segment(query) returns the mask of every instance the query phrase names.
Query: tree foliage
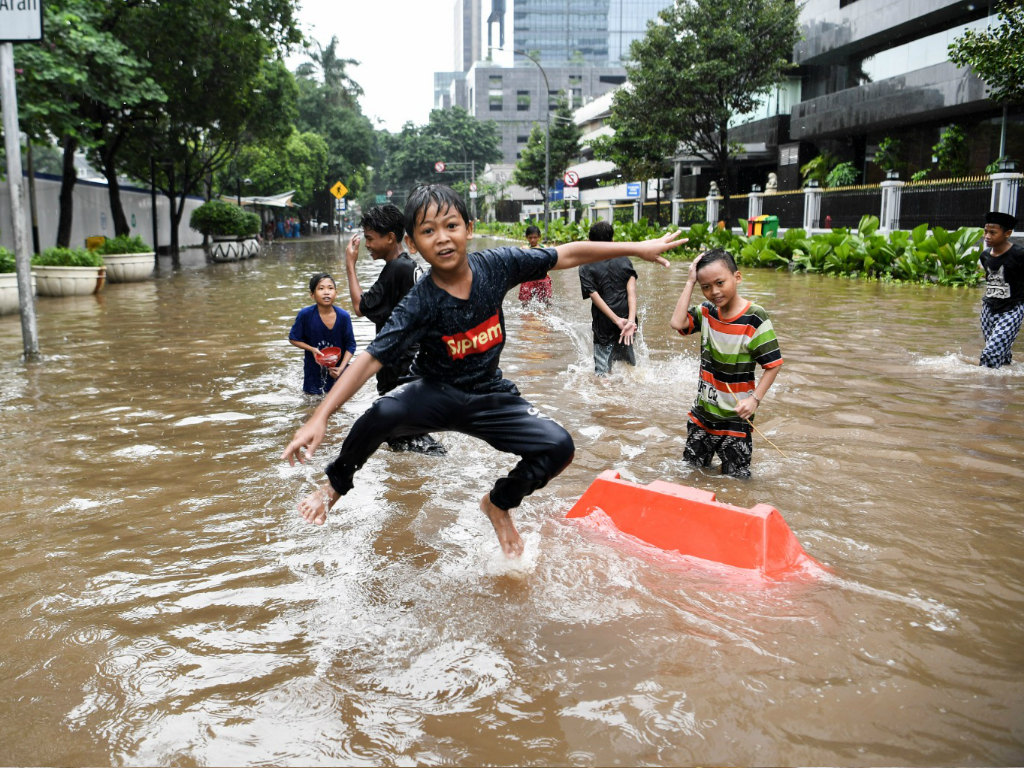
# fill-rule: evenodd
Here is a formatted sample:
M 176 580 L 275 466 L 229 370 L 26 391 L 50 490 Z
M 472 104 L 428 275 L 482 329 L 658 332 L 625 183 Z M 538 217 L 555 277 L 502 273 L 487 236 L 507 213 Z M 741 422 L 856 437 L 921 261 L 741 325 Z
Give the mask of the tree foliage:
M 978 76 L 987 83 L 990 89 L 990 98 L 1001 103 L 1024 103 L 1024 5 L 1018 0 L 1002 0 L 998 7 L 998 24 L 983 31 L 967 30 L 949 46 L 949 58 L 959 67 L 970 66 Z
M 659 13 L 659 21 L 649 23 L 646 36 L 631 43 L 630 61 L 626 65 L 632 92 L 616 97 L 622 122 L 635 129 L 646 120 L 643 135 L 673 137 L 684 152 L 704 159 L 716 169 L 720 186 L 728 204 L 729 171 L 736 150 L 729 137 L 729 119 L 753 111 L 761 97 L 781 82 L 793 65 L 789 62 L 792 50 L 799 37 L 797 22 L 801 6 L 789 0 L 697 0 L 674 4 Z
M 562 178 L 565 172 L 580 154 L 579 142 L 583 132 L 572 118 L 572 113 L 566 100 L 560 96 L 556 109 L 550 117 L 550 176 L 545 180 L 545 126 L 536 122 L 531 131 L 528 141 L 516 166 L 513 176 L 513 182 L 527 188 L 534 189 L 543 194 L 547 183 L 553 186 L 555 181 Z
M 318 193 L 328 188 L 331 177 L 328 176 L 329 156 L 329 147 L 320 135 L 311 132 L 301 133 L 294 128 L 287 140 L 282 143 L 267 143 L 247 146 L 240 151 L 235 163 L 218 176 L 218 187 L 224 194 L 234 194 L 239 179 L 247 179 L 252 183 L 246 186 L 243 194 L 268 196 L 295 189 L 293 201 L 296 206 L 309 209 L 316 204 Z

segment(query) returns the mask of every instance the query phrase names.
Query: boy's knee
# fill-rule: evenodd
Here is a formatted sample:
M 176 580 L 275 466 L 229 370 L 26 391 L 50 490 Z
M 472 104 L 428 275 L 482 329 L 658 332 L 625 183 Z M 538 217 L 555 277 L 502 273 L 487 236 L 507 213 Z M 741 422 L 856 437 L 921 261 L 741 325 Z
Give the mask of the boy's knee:
M 551 454 L 551 463 L 558 468 L 554 474 L 557 474 L 564 470 L 573 460 L 575 453 L 575 446 L 572 436 L 565 430 L 560 428 L 561 433 L 555 441 L 552 447 Z

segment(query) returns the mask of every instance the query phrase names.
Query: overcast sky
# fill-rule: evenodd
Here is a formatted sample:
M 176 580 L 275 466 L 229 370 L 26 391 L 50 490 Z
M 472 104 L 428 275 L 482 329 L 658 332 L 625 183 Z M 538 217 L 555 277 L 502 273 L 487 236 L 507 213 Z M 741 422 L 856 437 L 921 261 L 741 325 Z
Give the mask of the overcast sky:
M 365 91 L 361 101 L 363 112 L 377 125 L 376 118 L 383 120 L 382 127 L 395 132 L 409 119 L 417 124 L 425 123 L 433 106 L 433 73 L 453 70 L 454 0 L 301 0 L 300 23 L 305 34 L 326 47 L 333 35 L 339 37 L 338 56 L 358 60 L 360 65 L 349 70 L 350 75 Z M 305 59 L 305 55 L 294 55 L 286 61 L 292 70 Z

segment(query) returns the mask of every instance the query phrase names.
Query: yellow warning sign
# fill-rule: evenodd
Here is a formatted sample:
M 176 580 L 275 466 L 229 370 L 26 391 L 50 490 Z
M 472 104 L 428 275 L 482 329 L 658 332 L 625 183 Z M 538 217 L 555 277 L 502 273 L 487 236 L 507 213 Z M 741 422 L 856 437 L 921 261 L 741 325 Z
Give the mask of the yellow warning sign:
M 336 198 L 340 200 L 344 197 L 348 190 L 346 186 L 339 180 L 335 185 L 331 187 L 330 191 Z

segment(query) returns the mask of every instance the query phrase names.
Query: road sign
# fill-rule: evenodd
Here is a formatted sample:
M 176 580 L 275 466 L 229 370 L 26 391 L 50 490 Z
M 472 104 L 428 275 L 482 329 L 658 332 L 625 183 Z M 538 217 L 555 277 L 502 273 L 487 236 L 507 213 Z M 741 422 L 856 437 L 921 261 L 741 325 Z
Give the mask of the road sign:
M 444 172 L 446 167 L 446 163 L 439 161 L 434 163 L 434 170 L 439 173 Z
M 43 36 L 43 3 L 37 1 L 31 2 L 0 2 L 0 43 L 34 41 L 40 41 Z
M 626 186 L 626 198 L 640 198 L 641 194 L 641 182 L 628 182 Z
M 478 186 L 475 182 L 471 182 L 469 186 L 469 190 L 472 192 L 476 192 L 478 190 Z
M 344 197 L 348 190 L 346 186 L 339 180 L 335 185 L 330 188 L 330 192 L 338 199 L 340 199 Z
M 580 196 L 580 192 L 579 187 L 575 186 L 566 186 L 563 190 L 563 200 L 579 200 Z
M 375 197 L 376 204 L 386 204 L 389 200 L 387 195 L 377 194 Z
M 386 196 L 390 199 L 393 195 L 393 190 L 388 189 L 386 192 Z
M 336 202 L 336 211 L 341 212 L 347 210 L 347 201 L 343 199 L 337 199 Z
M 576 187 L 579 182 L 579 176 L 577 172 L 569 170 L 571 171 L 566 171 L 563 178 L 565 186 L 570 187 Z

